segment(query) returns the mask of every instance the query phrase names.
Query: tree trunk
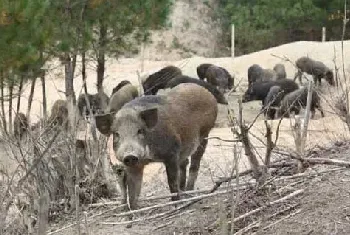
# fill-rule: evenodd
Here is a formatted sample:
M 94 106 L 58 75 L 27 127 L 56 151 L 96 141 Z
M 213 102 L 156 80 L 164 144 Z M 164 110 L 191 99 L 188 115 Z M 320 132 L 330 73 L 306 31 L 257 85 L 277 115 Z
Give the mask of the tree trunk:
M 101 22 L 100 21 L 99 40 L 99 44 L 97 60 L 97 88 L 98 92 L 103 91 L 103 83 L 105 68 L 105 51 L 107 32 L 107 27 Z
M 35 88 L 36 80 L 37 78 L 35 77 L 33 78 L 32 79 L 31 87 L 30 92 L 30 94 L 28 99 L 28 103 L 26 116 L 29 121 L 30 124 L 30 115 L 32 104 Z
M 6 118 L 5 118 L 6 116 L 4 104 L 4 74 L 2 71 L 0 75 L 1 85 L 0 83 L 1 89 L 1 108 L 2 114 L 1 114 L 3 129 L 4 132 L 7 133 L 7 127 Z
M 46 122 L 47 118 L 47 106 L 46 91 L 45 74 L 45 70 L 42 70 L 40 76 L 42 88 L 43 107 L 43 114 L 44 122 Z
M 86 81 L 86 54 L 84 50 L 82 53 L 82 77 L 84 92 L 87 96 L 88 93 Z M 90 106 L 89 104 L 86 105 Z M 88 108 L 90 108 L 89 106 Z
M 13 132 L 12 118 L 13 100 L 13 90 L 14 82 L 13 79 L 15 78 L 11 76 L 13 75 L 9 75 L 9 88 L 8 86 L 9 94 L 9 109 L 8 118 L 9 116 L 8 123 L 8 132 L 12 134 Z
M 95 117 L 94 117 L 91 109 L 90 102 L 87 95 L 88 95 L 87 87 L 86 82 L 86 54 L 84 50 L 82 53 L 82 76 L 83 84 L 85 95 L 85 99 L 87 106 L 87 110 L 88 108 L 91 122 L 91 131 L 93 138 L 95 141 L 97 140 L 96 125 Z
M 24 79 L 24 75 L 21 75 L 20 77 L 20 81 L 18 91 L 17 104 L 16 113 L 19 113 L 20 111 L 21 96 L 23 87 Z

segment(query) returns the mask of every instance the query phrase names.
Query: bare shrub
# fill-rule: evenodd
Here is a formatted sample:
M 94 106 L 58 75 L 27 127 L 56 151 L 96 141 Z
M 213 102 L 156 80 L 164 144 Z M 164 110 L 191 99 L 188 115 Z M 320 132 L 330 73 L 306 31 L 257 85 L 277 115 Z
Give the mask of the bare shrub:
M 53 127 L 45 126 L 31 131 L 21 140 L 8 135 L 3 135 L 0 141 L 3 150 L 1 154 L 10 160 L 6 164 L 14 167 L 3 166 L 0 175 L 0 234 L 30 234 L 37 230 L 46 231 L 48 222 L 54 220 L 58 213 L 70 212 L 76 210 L 81 203 L 91 203 L 102 197 L 110 197 L 113 191 L 108 188 L 104 170 L 102 157 L 106 157 L 106 142 L 104 138 L 94 142 L 85 135 L 85 139 L 77 140 L 77 134 L 64 131 L 64 127 L 59 126 Z

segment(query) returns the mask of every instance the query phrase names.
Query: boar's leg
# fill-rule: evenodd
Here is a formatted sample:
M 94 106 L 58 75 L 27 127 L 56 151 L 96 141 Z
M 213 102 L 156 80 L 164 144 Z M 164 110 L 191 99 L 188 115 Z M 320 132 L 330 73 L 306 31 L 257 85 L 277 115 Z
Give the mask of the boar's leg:
M 168 183 L 170 192 L 173 193 L 178 193 L 179 191 L 179 172 L 180 168 L 178 162 L 178 158 L 176 157 L 170 157 L 171 160 L 167 160 L 165 163 L 166 170 Z M 170 198 L 174 201 L 179 200 L 179 195 L 177 195 Z
M 317 108 L 320 112 L 321 113 L 321 117 L 325 117 L 323 109 L 321 106 L 321 105 L 318 104 Z
M 186 185 L 187 169 L 187 165 L 189 164 L 189 160 L 187 159 L 185 160 L 181 163 L 180 164 L 180 190 L 183 191 L 185 190 Z
M 189 176 L 187 184 L 186 190 L 192 190 L 194 189 L 194 185 L 197 178 L 201 159 L 205 151 L 208 141 L 206 138 L 203 138 L 195 153 L 191 156 L 191 161 L 189 171 Z
M 301 80 L 302 76 L 302 73 L 299 69 L 298 72 L 297 71 L 293 80 L 293 81 L 297 80 L 295 79 L 298 78 L 299 84 L 302 84 L 302 78 Z
M 143 176 L 143 173 L 144 167 L 126 167 L 126 180 L 128 192 L 130 209 L 133 210 L 137 208 L 137 204 L 138 198 L 140 194 Z

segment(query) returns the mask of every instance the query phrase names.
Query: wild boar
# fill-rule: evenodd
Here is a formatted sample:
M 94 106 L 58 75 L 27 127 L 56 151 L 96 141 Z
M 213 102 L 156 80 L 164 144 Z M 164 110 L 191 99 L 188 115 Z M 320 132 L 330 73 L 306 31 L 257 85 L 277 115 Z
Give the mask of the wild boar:
M 307 104 L 308 89 L 306 86 L 285 95 L 280 104 L 280 107 L 278 112 L 278 116 L 280 117 L 284 116 L 285 117 L 289 117 L 290 112 L 294 112 L 294 113 L 299 115 L 301 108 L 305 108 Z M 320 98 L 316 90 L 312 90 L 312 97 L 310 110 L 311 112 L 311 118 L 314 118 L 315 112 L 317 108 L 320 112 L 322 117 L 324 117 L 324 113 L 322 107 L 321 108 Z
M 23 113 L 20 112 L 16 114 L 14 120 L 14 136 L 19 139 L 21 139 L 28 130 L 29 125 L 28 121 L 26 117 Z
M 231 90 L 234 84 L 234 80 L 233 78 L 226 69 L 215 65 L 212 65 L 207 68 L 205 75 L 207 82 L 211 84 L 216 87 L 223 93 L 227 90 Z
M 279 63 L 275 65 L 273 69 L 276 74 L 276 80 L 288 78 L 287 77 L 285 69 L 285 66 L 282 64 Z
M 107 108 L 107 112 L 112 112 L 114 113 L 121 109 L 121 108 L 123 105 L 137 97 L 138 97 L 138 92 L 137 88 L 130 83 L 129 83 L 120 88 L 120 89 L 113 94 L 110 100 L 108 110 Z
M 129 203 L 131 209 L 136 209 L 138 198 L 140 193 L 144 167 L 151 162 L 162 162 L 165 164 L 169 188 L 171 193 L 179 193 L 179 190 L 192 190 L 198 175 L 201 160 L 207 145 L 207 137 L 210 131 L 214 126 L 218 110 L 217 103 L 213 95 L 204 88 L 195 84 L 181 84 L 170 90 L 166 96 L 154 95 L 139 97 L 124 105 L 114 116 L 110 114 L 101 115 L 96 117 L 96 121 L 97 127 L 102 134 L 113 136 L 113 147 L 115 155 L 125 168 L 126 180 L 126 188 L 128 192 Z M 189 171 L 189 177 L 186 186 L 186 168 L 189 163 L 188 156 L 192 156 Z M 179 195 L 172 197 L 172 200 L 179 200 Z
M 263 102 L 263 107 L 265 116 L 269 119 L 274 119 L 276 115 L 276 111 L 279 107 L 281 101 L 283 97 L 283 92 L 280 86 L 272 86 L 269 91 L 266 97 Z
M 129 82 L 131 81 L 125 80 L 121 80 L 123 81 L 119 82 L 117 86 L 113 88 L 111 96 L 119 90 L 124 86 L 132 83 Z
M 252 83 L 264 81 L 272 81 L 276 80 L 277 76 L 275 71 L 270 69 L 263 69 L 260 65 L 256 64 L 254 64 L 248 68 L 248 85 L 251 85 Z
M 102 91 L 101 91 L 96 94 L 92 95 L 91 94 L 87 94 L 87 98 L 90 104 L 90 106 L 93 115 L 97 114 L 101 114 L 105 112 L 108 107 L 109 101 L 109 97 Z M 80 94 L 78 98 L 77 104 L 80 116 L 85 118 L 85 117 L 90 115 L 90 111 L 88 109 L 86 101 L 85 94 Z
M 189 76 L 182 75 L 174 78 L 170 81 L 169 81 L 165 87 L 165 89 L 170 88 L 176 87 L 177 85 L 185 83 L 193 83 L 201 86 L 205 88 L 214 95 L 218 103 L 223 104 L 228 104 L 228 103 L 224 95 L 215 87 L 205 81 L 189 77 Z
M 243 97 L 242 102 L 248 102 L 254 100 L 259 100 L 264 101 L 267 96 L 269 92 L 271 87 L 276 86 L 280 86 L 282 91 L 284 92 L 284 95 L 298 89 L 299 88 L 298 86 L 293 80 L 289 79 L 282 79 L 280 80 L 264 82 L 261 81 L 252 83 L 248 88 Z
M 204 64 L 200 64 L 197 68 L 197 75 L 200 80 L 205 80 L 206 76 L 207 69 L 211 66 L 213 66 L 213 64 L 206 63 Z
M 295 75 L 294 80 L 294 81 L 298 78 L 300 84 L 302 84 L 302 80 L 301 79 L 304 72 L 308 74 L 313 76 L 313 79 L 316 86 L 321 84 L 321 79 L 323 78 L 332 86 L 336 85 L 335 84 L 333 71 L 329 68 L 323 63 L 319 61 L 314 60 L 308 57 L 301 57 L 296 61 L 296 65 L 298 69 L 298 70 Z
M 50 125 L 55 126 L 60 126 L 66 128 L 68 127 L 68 113 L 67 102 L 68 101 L 64 100 L 59 99 L 61 100 L 56 100 L 51 109 L 51 113 L 49 118 L 48 121 Z
M 175 66 L 167 66 L 162 69 L 152 74 L 144 81 L 142 85 L 144 90 L 144 94 L 147 95 L 155 95 L 159 89 L 164 89 L 165 85 L 173 78 L 182 74 L 182 73 L 181 69 Z

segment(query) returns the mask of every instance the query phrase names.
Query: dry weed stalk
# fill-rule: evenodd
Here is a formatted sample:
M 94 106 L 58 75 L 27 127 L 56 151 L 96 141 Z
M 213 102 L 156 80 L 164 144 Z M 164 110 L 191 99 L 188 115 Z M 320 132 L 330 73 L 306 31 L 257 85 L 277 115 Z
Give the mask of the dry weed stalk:
M 60 127 L 43 126 L 41 130 L 40 125 L 35 125 L 40 128 L 28 131 L 26 135 L 22 140 L 16 139 L 9 135 L 3 135 L 1 141 L 2 149 L 7 150 L 4 156 L 13 157 L 16 168 L 10 172 L 5 170 L 0 172 L 0 209 L 1 213 L 0 230 L 0 234 L 13 232 L 22 233 L 31 233 L 37 229 L 39 234 L 46 234 L 50 218 L 49 213 L 57 210 L 73 208 L 77 209 L 76 212 L 77 221 L 80 221 L 79 211 L 81 199 L 86 202 L 107 193 L 101 190 L 106 182 L 99 158 L 106 155 L 102 152 L 96 155 L 88 154 L 86 149 L 77 151 L 76 142 L 76 133 L 69 133 L 65 131 Z M 17 207 L 18 213 L 16 221 L 9 221 L 9 211 Z M 85 141 L 86 145 L 90 145 L 90 141 Z M 35 223 L 39 226 L 32 227 Z M 58 201 L 64 201 L 63 205 Z M 18 219 L 24 222 L 18 223 Z M 13 223 L 10 227 L 8 222 Z
M 232 131 L 240 140 L 241 141 L 245 151 L 245 155 L 247 156 L 253 173 L 253 177 L 257 180 L 258 184 L 261 185 L 266 181 L 267 175 L 267 170 L 266 166 L 262 165 L 260 165 L 258 160 L 255 154 L 252 149 L 252 145 L 249 138 L 249 129 L 253 126 L 254 122 L 248 127 L 245 124 L 243 120 L 243 112 L 242 101 L 240 100 L 238 101 L 239 107 L 238 116 L 236 119 L 233 114 L 233 110 L 228 110 L 229 119 L 231 123 L 234 127 L 231 129 Z

